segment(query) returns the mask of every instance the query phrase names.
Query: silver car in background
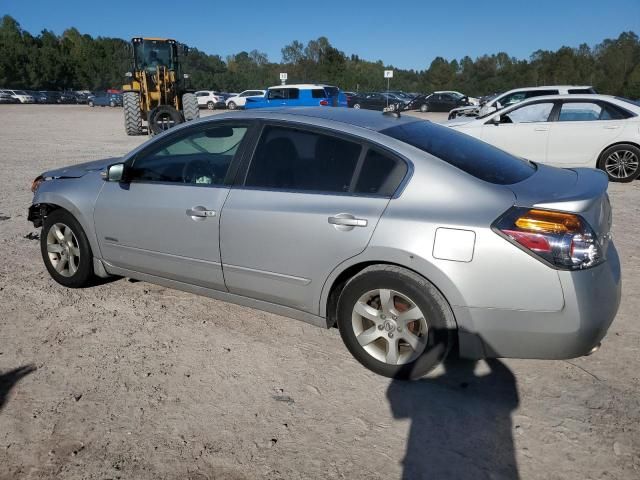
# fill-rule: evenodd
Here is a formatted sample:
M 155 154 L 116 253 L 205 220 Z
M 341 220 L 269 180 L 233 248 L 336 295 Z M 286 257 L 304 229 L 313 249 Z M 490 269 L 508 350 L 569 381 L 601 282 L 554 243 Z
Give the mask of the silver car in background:
M 517 159 L 503 151 L 451 129 L 411 117 L 348 109 L 301 108 L 293 110 L 256 110 L 211 117 L 170 130 L 120 158 L 102 160 L 46 172 L 34 180 L 29 218 L 41 231 L 41 250 L 46 268 L 56 281 L 71 288 L 89 285 L 95 277 L 126 276 L 295 318 L 323 327 L 338 326 L 342 339 L 355 358 L 374 372 L 394 378 L 418 378 L 433 368 L 453 349 L 466 358 L 505 357 L 559 359 L 589 354 L 597 347 L 617 313 L 621 290 L 619 258 L 610 236 L 611 217 L 606 174 L 592 169 L 562 170 Z

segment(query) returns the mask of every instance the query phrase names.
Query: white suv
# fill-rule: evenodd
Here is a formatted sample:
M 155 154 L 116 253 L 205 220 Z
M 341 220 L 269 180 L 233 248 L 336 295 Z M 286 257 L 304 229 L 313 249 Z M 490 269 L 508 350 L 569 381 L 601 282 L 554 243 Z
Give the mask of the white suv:
M 574 94 L 595 94 L 596 92 L 592 86 L 577 86 L 561 85 L 559 86 L 549 86 L 531 87 L 514 89 L 498 95 L 490 99 L 479 106 L 459 107 L 450 111 L 449 116 L 449 120 L 456 119 L 460 117 L 467 117 L 465 121 L 469 121 L 471 117 L 480 117 L 530 98 L 540 96 Z
M 8 90 L 6 89 L 1 91 L 4 93 L 7 93 L 16 99 L 20 101 L 20 103 L 36 103 L 35 99 L 33 96 L 22 90 Z
M 208 108 L 209 110 L 213 110 L 216 108 L 225 108 L 224 96 L 220 92 L 214 91 L 196 91 L 195 94 L 200 108 Z
M 226 105 L 228 109 L 233 110 L 239 108 L 244 107 L 246 102 L 246 98 L 251 97 L 261 97 L 265 95 L 265 90 L 246 90 L 236 95 L 229 97 L 226 101 Z

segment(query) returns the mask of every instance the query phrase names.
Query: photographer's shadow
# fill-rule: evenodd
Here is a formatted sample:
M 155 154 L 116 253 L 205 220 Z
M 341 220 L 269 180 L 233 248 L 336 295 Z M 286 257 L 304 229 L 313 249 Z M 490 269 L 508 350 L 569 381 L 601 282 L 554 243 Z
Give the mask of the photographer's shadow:
M 515 376 L 500 360 L 485 360 L 490 371 L 476 374 L 476 362 L 454 360 L 445 365 L 443 374 L 412 382 L 392 381 L 387 392 L 394 418 L 408 418 L 411 422 L 404 461 L 403 479 L 411 480 L 468 479 L 518 479 L 518 473 L 513 444 L 511 414 L 517 407 L 519 403 Z

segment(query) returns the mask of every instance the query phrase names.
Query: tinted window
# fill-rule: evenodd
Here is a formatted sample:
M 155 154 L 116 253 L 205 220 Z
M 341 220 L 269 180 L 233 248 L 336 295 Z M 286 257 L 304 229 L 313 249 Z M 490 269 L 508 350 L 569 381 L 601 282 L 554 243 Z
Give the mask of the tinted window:
M 576 102 L 574 103 L 564 103 L 561 108 L 558 121 L 562 122 L 573 121 L 590 121 L 599 120 L 604 109 L 598 104 L 587 102 Z
M 325 92 L 328 97 L 333 97 L 339 95 L 339 88 L 335 87 L 324 87 Z
M 348 192 L 361 150 L 359 144 L 322 134 L 303 130 L 272 126 L 264 129 L 248 172 L 245 186 L 275 189 L 329 192 Z
M 390 157 L 375 150 L 369 150 L 366 156 L 355 187 L 355 193 L 392 196 L 407 172 L 407 167 L 405 163 Z
M 568 89 L 568 93 L 571 94 L 594 94 L 596 93 L 595 89 L 591 88 L 581 88 L 577 89 Z
M 324 89 L 312 89 L 312 98 L 326 98 L 326 94 Z
M 482 180 L 496 184 L 513 184 L 524 180 L 533 174 L 536 166 L 527 161 L 519 159 L 501 150 L 467 135 L 449 128 L 432 124 L 428 122 L 417 121 L 383 130 L 382 133 L 418 148 Z
M 173 183 L 190 184 L 219 185 L 223 183 L 229 166 L 246 132 L 246 127 L 217 126 L 181 137 L 173 141 L 164 142 L 148 151 L 134 161 L 131 171 L 131 180 L 168 182 Z
M 550 102 L 548 103 L 536 103 L 517 108 L 507 113 L 502 115 L 501 122 L 504 123 L 524 123 L 543 122 L 547 122 L 553 108 L 554 104 Z

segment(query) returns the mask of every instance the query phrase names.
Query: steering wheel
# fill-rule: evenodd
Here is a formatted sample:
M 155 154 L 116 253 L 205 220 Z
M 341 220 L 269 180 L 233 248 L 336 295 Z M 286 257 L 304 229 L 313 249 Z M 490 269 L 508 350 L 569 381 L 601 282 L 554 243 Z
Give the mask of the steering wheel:
M 215 176 L 210 165 L 207 161 L 200 159 L 195 159 L 185 163 L 182 172 L 183 183 L 188 184 L 196 184 L 198 178 L 205 178 L 209 181 L 200 183 L 214 184 Z

